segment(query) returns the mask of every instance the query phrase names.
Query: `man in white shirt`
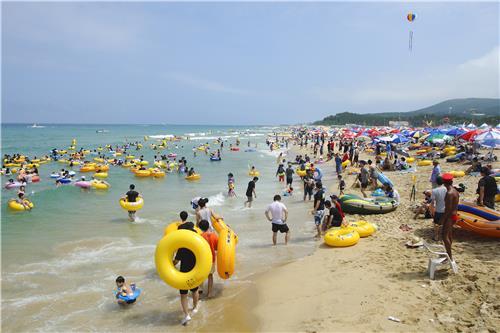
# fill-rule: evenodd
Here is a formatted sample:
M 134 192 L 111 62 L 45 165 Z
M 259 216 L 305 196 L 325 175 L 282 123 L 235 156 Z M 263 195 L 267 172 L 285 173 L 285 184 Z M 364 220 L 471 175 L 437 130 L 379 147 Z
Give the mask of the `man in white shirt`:
M 265 215 L 272 224 L 272 229 L 273 235 L 272 239 L 275 246 L 277 242 L 277 232 L 280 231 L 280 233 L 285 233 L 285 245 L 287 245 L 290 235 L 289 229 L 286 223 L 288 216 L 288 211 L 285 205 L 281 201 L 281 195 L 275 195 L 273 199 L 273 203 L 270 204 L 265 212 Z

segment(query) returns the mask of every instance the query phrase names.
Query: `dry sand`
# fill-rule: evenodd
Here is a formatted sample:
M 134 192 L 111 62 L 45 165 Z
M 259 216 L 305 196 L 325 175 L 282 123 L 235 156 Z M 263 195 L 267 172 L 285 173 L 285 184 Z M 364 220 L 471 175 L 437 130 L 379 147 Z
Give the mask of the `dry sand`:
M 382 215 L 347 215 L 348 221 L 366 220 L 378 224 L 379 230 L 375 235 L 360 240 L 357 245 L 347 248 L 330 248 L 318 241 L 318 249 L 312 255 L 269 271 L 254 278 L 247 288 L 231 299 L 219 317 L 212 320 L 202 331 L 224 330 L 229 331 L 350 331 L 428 331 L 454 332 L 469 331 L 497 332 L 500 328 L 500 243 L 498 239 L 481 237 L 464 230 L 456 229 L 454 235 L 453 252 L 460 271 L 456 275 L 446 269 L 436 272 L 436 280 L 430 280 L 426 271 L 429 254 L 424 248 L 409 249 L 403 244 L 415 235 L 432 244 L 432 221 L 428 219 L 413 220 L 412 208 L 415 203 L 409 201 L 412 184 L 411 173 L 385 172 L 399 191 L 402 203 L 396 211 Z M 417 203 L 423 200 L 422 192 L 430 187 L 429 178 L 432 167 L 417 167 Z M 455 183 L 464 183 L 468 189 L 460 198 L 472 201 L 479 177 L 467 176 L 459 179 Z M 464 170 L 468 167 L 442 162 L 442 171 Z M 336 193 L 337 183 L 331 175 L 324 182 L 331 191 Z M 333 175 L 332 161 L 322 166 L 326 174 Z M 414 229 L 406 232 L 399 229 L 400 224 L 408 224 Z M 346 183 L 350 186 L 356 176 L 347 176 Z M 398 318 L 401 322 L 388 321 L 389 315 Z M 359 189 L 349 189 L 345 192 L 360 194 Z M 289 224 L 293 233 L 293 217 L 289 217 Z M 366 155 L 360 158 L 374 158 Z

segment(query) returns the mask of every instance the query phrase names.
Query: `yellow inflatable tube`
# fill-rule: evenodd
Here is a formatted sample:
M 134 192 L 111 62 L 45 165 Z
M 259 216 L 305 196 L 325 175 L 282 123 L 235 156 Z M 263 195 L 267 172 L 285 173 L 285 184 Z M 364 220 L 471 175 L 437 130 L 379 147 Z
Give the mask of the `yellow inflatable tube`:
M 376 227 L 372 224 L 366 221 L 360 220 L 362 221 L 353 222 L 348 225 L 353 228 L 358 233 L 361 238 L 367 237 L 371 235 L 376 231 Z
M 202 284 L 209 274 L 212 266 L 212 256 L 209 244 L 203 237 L 192 231 L 188 230 L 177 230 L 162 238 L 157 245 L 155 253 L 155 263 L 158 274 L 162 280 L 175 289 L 183 290 L 187 290 L 195 288 Z M 174 255 L 179 248 L 185 248 L 191 251 L 194 255 L 196 259 L 195 267 L 191 271 L 184 273 L 177 270 L 173 263 Z
M 345 227 L 338 229 L 332 229 L 328 230 L 324 237 L 324 241 L 328 246 L 337 247 L 345 247 L 355 245 L 359 240 L 360 236 L 358 232 L 353 229 L 355 228 L 349 227 Z
M 184 222 L 180 221 L 177 221 L 173 222 L 166 227 L 165 226 L 164 232 L 164 236 L 173 232 L 174 231 L 178 230 L 178 227 Z M 203 233 L 196 225 L 194 228 L 197 233 L 201 235 Z
M 296 174 L 301 177 L 303 177 L 307 175 L 307 170 L 304 170 L 296 169 Z
M 406 162 L 409 163 L 413 163 L 415 160 L 415 158 L 413 157 L 408 157 L 407 159 L 406 157 Z
M 138 177 L 149 177 L 151 175 L 151 171 L 149 170 L 135 170 L 137 171 L 133 171 L 135 172 L 135 176 Z
M 106 172 L 98 172 L 94 174 L 94 177 L 101 178 L 106 178 L 108 177 L 108 173 Z
M 253 177 L 260 176 L 260 172 L 258 171 L 250 171 L 248 174 L 248 175 Z
M 216 230 L 219 235 L 220 235 L 222 231 L 227 229 L 231 229 L 224 221 L 222 218 L 214 218 L 214 216 L 211 216 L 211 220 L 213 228 Z M 235 239 L 235 243 L 237 244 L 238 242 L 238 238 L 237 234 L 233 231 L 233 235 Z
M 124 209 L 128 211 L 136 211 L 141 210 L 144 204 L 144 200 L 142 197 L 138 197 L 136 202 L 129 202 L 125 199 L 127 198 L 122 198 L 119 200 L 120 206 Z
M 186 176 L 185 179 L 190 181 L 194 180 L 198 180 L 201 179 L 201 175 L 199 174 L 194 174 L 190 176 Z
M 465 176 L 465 172 L 460 170 L 456 170 L 449 172 L 456 178 L 463 177 Z
M 351 164 L 350 160 L 345 160 L 347 161 L 342 162 L 341 166 L 343 167 L 341 168 L 345 168 Z
M 109 188 L 110 187 L 106 184 L 101 182 L 95 181 L 91 181 L 91 186 L 96 189 L 105 190 Z
M 219 277 L 223 279 L 227 279 L 231 277 L 234 272 L 235 265 L 236 247 L 236 241 L 234 233 L 231 229 L 227 228 L 222 230 L 219 234 L 218 244 L 217 249 L 217 270 Z
M 14 200 L 10 200 L 8 203 L 8 207 L 16 211 L 23 211 L 27 210 L 26 207 L 21 204 L 20 204 Z M 30 208 L 30 209 L 34 208 L 34 204 L 30 201 L 27 199 L 25 199 L 24 202 L 27 203 Z
M 432 165 L 432 161 L 430 160 L 421 160 L 417 162 L 417 165 L 420 166 L 428 166 Z

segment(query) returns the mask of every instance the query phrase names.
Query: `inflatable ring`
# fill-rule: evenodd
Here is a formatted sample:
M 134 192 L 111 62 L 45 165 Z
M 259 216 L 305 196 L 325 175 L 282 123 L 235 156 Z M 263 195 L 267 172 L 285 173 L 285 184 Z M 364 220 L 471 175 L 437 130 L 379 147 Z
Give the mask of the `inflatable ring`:
M 25 211 L 26 209 L 26 207 L 20 204 L 14 200 L 10 200 L 8 203 L 8 207 L 16 211 Z M 31 208 L 30 209 L 34 208 L 34 204 L 30 201 L 27 199 L 23 200 L 26 201 L 30 204 L 27 205 Z
M 432 161 L 430 160 L 421 160 L 417 162 L 417 165 L 420 166 L 428 166 L 432 165 Z
M 84 165 L 86 166 L 82 166 L 79 171 L 82 172 L 91 172 L 95 171 L 95 166 L 91 165 Z
M 301 177 L 303 177 L 307 175 L 307 171 L 305 170 L 296 169 L 296 174 Z
M 231 229 L 227 228 L 222 230 L 219 234 L 218 244 L 217 249 L 217 270 L 219 277 L 223 279 L 227 279 L 231 277 L 234 272 L 235 265 L 236 247 L 236 239 L 234 233 Z
M 354 229 L 354 230 L 358 232 L 359 236 L 362 238 L 367 237 L 371 235 L 376 231 L 376 227 L 372 224 L 366 221 L 361 220 L 359 221 L 353 222 L 348 225 Z
M 138 197 L 136 202 L 128 202 L 125 198 L 121 198 L 119 201 L 121 207 L 126 210 L 129 211 L 136 211 L 141 210 L 144 204 L 144 200 L 142 197 Z
M 164 232 L 164 236 L 173 232 L 174 231 L 178 230 L 179 225 L 180 225 L 184 222 L 180 221 L 176 221 L 174 222 L 173 222 L 166 227 L 165 226 Z M 196 225 L 194 228 L 197 233 L 201 235 L 203 233 Z
M 260 175 L 260 172 L 258 171 L 251 171 L 247 174 L 250 176 L 255 177 Z
M 336 229 L 331 229 L 327 231 L 324 237 L 324 241 L 328 246 L 337 247 L 345 247 L 355 245 L 359 240 L 360 236 L 358 232 L 353 229 L 355 228 L 349 227 L 344 228 Z
M 97 158 L 92 159 L 97 162 L 102 163 L 104 162 L 104 159 L 103 158 L 99 158 L 95 157 Z
M 82 188 L 90 188 L 92 186 L 92 182 L 86 181 L 85 181 L 81 180 L 83 181 L 78 181 L 73 184 L 76 186 Z
M 155 170 L 157 171 L 151 171 L 151 176 L 155 177 L 156 178 L 164 177 L 165 176 L 165 172 L 160 170 Z
M 187 290 L 195 288 L 202 284 L 209 274 L 212 266 L 212 256 L 210 247 L 207 241 L 201 236 L 190 230 L 177 230 L 162 238 L 157 245 L 155 253 L 155 263 L 158 274 L 162 280 L 175 289 L 183 290 Z M 185 248 L 191 251 L 194 255 L 196 259 L 196 264 L 192 270 L 184 273 L 177 270 L 173 263 L 174 253 L 181 248 Z
M 96 189 L 105 190 L 109 188 L 109 185 L 106 184 L 101 182 L 93 181 L 92 180 L 91 185 L 92 187 Z
M 125 159 L 131 160 L 135 158 L 135 156 L 133 155 L 129 155 L 125 157 L 127 158 Z
M 408 157 L 407 159 L 406 157 L 406 162 L 409 163 L 413 163 L 415 160 L 415 158 L 413 157 Z
M 94 174 L 94 177 L 101 178 L 106 178 L 108 177 L 108 173 L 106 172 L 98 172 Z
M 194 180 L 198 180 L 202 177 L 201 176 L 200 174 L 194 174 L 190 176 L 186 176 L 185 179 L 190 181 Z
M 460 170 L 456 171 L 458 170 L 455 170 L 450 172 L 455 178 L 457 178 L 465 176 L 465 172 Z
M 341 166 L 343 167 L 341 168 L 345 168 L 351 164 L 350 160 L 344 160 L 346 161 L 342 162 Z
M 95 168 L 96 171 L 98 172 L 109 171 L 109 165 L 96 165 Z
M 138 177 L 149 177 L 151 175 L 151 171 L 149 170 L 136 170 L 135 172 L 135 176 Z

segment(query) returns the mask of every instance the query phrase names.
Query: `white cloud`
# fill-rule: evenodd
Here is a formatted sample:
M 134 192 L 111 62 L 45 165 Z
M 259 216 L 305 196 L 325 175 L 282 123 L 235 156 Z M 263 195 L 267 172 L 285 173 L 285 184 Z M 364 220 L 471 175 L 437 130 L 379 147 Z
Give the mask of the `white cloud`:
M 167 77 L 173 79 L 178 82 L 195 88 L 208 91 L 225 93 L 243 95 L 248 95 L 253 93 L 252 91 L 237 88 L 215 81 L 199 78 L 184 74 L 174 74 L 176 73 L 167 75 Z
M 394 109 L 399 109 L 402 104 L 407 105 L 417 103 L 431 103 L 453 98 L 479 97 L 500 98 L 500 76 L 499 72 L 500 48 L 497 46 L 478 58 L 471 59 L 453 67 L 445 68 L 440 72 L 425 72 L 418 76 L 414 75 L 410 78 L 404 75 L 389 77 L 385 77 L 381 80 L 374 78 L 364 78 L 365 84 L 361 87 L 314 87 L 309 91 L 309 95 L 316 99 L 331 103 L 349 104 L 355 106 L 365 106 L 380 103 L 387 105 L 394 105 Z

